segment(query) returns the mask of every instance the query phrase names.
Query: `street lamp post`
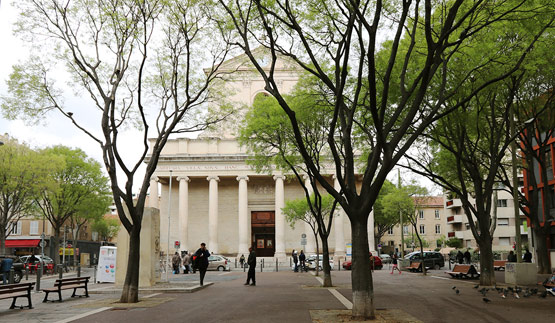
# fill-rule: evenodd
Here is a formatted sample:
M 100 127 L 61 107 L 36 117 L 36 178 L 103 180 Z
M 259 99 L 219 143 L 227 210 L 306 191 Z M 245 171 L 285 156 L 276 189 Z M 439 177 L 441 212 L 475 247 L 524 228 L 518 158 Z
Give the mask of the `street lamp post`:
M 170 227 L 171 221 L 170 223 L 171 215 L 171 203 L 172 183 L 172 170 L 170 170 L 169 183 L 168 205 L 168 221 L 167 242 L 167 250 L 166 261 L 166 265 L 167 267 L 169 263 L 170 243 Z M 168 269 L 166 266 L 166 281 L 169 281 Z

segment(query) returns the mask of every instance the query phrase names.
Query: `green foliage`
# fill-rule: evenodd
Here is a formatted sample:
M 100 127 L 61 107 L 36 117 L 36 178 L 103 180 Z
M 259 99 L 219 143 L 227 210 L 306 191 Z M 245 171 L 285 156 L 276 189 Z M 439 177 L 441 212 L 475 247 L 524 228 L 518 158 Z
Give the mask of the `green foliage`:
M 302 221 L 310 224 L 313 228 L 313 230 L 317 230 L 317 226 L 315 218 L 308 203 L 306 197 L 297 199 L 286 201 L 285 206 L 282 210 L 292 229 L 297 221 Z M 329 218 L 331 212 L 333 207 L 334 201 L 332 196 L 328 194 L 321 196 L 321 213 L 324 220 Z M 315 200 L 315 196 L 313 193 L 310 197 L 311 203 L 314 209 Z
M 92 231 L 98 232 L 100 238 L 104 241 L 109 240 L 117 235 L 120 225 L 119 221 L 114 218 L 110 218 L 102 217 L 97 219 L 93 222 L 91 227 Z
M 455 248 L 459 249 L 463 247 L 463 242 L 461 239 L 455 238 L 451 238 L 446 241 L 446 244 L 448 247 Z

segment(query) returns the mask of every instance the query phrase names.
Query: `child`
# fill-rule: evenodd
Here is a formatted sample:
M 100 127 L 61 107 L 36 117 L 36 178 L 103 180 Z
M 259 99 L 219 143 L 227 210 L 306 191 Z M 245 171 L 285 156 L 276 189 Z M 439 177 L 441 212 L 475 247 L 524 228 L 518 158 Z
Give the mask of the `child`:
M 401 270 L 398 267 L 398 262 L 397 255 L 395 254 L 393 254 L 392 259 L 393 266 L 390 274 L 393 274 L 394 270 L 396 270 L 400 273 L 398 274 L 402 274 Z

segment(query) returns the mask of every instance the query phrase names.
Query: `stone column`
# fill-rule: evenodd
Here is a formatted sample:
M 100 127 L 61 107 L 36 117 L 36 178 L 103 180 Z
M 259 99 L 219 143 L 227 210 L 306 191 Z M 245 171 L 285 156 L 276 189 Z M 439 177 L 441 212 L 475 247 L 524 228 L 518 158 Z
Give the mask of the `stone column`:
M 218 188 L 219 176 L 208 176 L 207 179 L 209 182 L 209 194 L 208 229 L 208 235 L 209 239 L 207 248 L 209 249 L 211 253 L 218 253 Z
M 188 182 L 190 182 L 189 177 L 185 176 L 181 176 L 177 178 L 179 185 L 179 195 L 178 218 L 178 225 L 179 231 L 178 238 L 181 244 L 181 250 L 189 250 L 188 241 Z
M 285 176 L 281 175 L 276 175 L 272 177 L 275 181 L 275 252 L 274 257 L 279 258 L 286 258 L 285 249 L 285 218 L 282 212 L 282 208 L 285 206 L 284 195 L 284 182 Z
M 238 253 L 238 258 L 242 254 L 246 256 L 249 254 L 248 247 L 249 249 L 249 240 L 250 240 L 248 224 L 249 224 L 248 217 L 248 194 L 247 183 L 249 179 L 248 176 L 239 176 L 236 178 L 239 183 L 238 192 L 238 234 L 239 238 Z
M 377 250 L 375 244 L 375 240 L 374 221 L 374 211 L 372 210 L 369 215 L 368 222 L 368 235 L 369 245 L 369 249 L 373 254 L 377 252 Z
M 337 204 L 337 209 L 336 211 L 338 215 L 334 218 L 335 244 L 335 248 L 334 257 L 345 257 L 345 250 L 344 227 L 344 223 L 345 213 L 339 204 Z M 341 189 L 340 185 L 336 176 L 333 176 L 334 182 L 334 186 L 335 190 L 339 192 Z
M 159 195 L 158 186 L 159 178 L 155 176 L 152 176 L 150 182 L 150 189 L 149 202 L 149 206 L 155 208 L 159 209 L 160 208 L 159 203 Z
M 305 254 L 315 254 L 316 252 L 316 244 L 314 234 L 311 226 L 307 223 L 305 221 L 304 230 L 307 236 L 307 244 L 305 247 Z M 309 177 L 306 175 L 304 175 L 305 184 L 310 196 L 313 192 L 313 190 L 310 181 Z

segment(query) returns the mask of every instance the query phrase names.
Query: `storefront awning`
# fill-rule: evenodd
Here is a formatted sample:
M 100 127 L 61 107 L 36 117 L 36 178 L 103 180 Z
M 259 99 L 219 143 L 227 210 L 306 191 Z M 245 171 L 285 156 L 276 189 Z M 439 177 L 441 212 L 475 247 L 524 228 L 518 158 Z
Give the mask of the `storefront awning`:
M 19 239 L 15 240 L 6 240 L 5 243 L 6 248 L 33 248 L 38 246 L 40 241 L 40 239 Z

